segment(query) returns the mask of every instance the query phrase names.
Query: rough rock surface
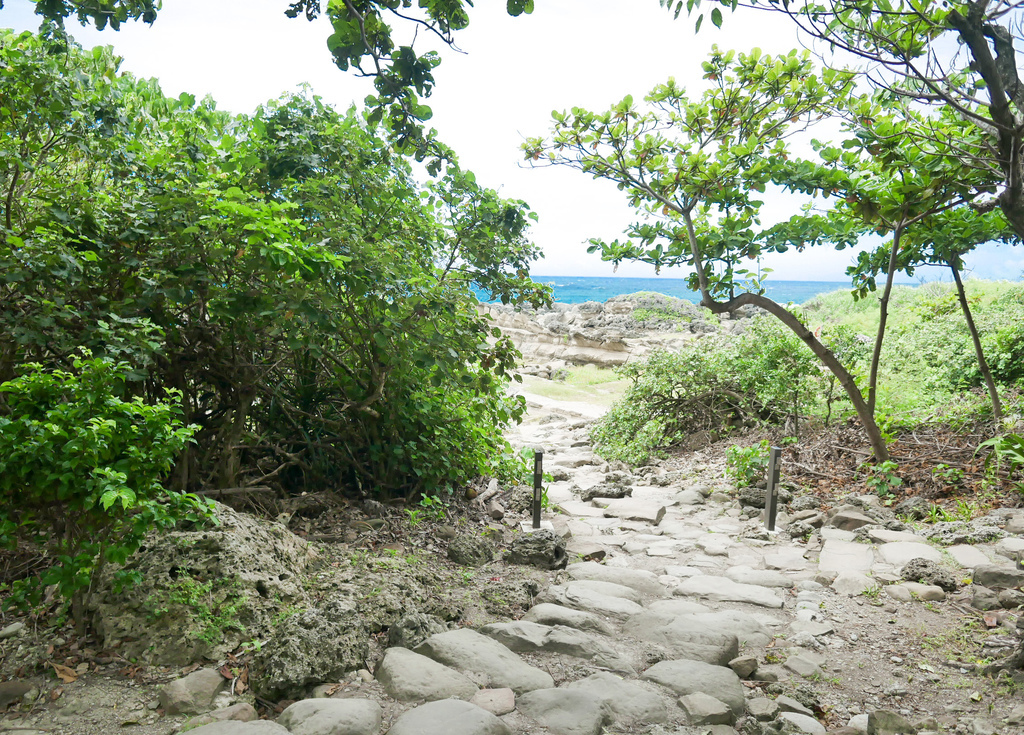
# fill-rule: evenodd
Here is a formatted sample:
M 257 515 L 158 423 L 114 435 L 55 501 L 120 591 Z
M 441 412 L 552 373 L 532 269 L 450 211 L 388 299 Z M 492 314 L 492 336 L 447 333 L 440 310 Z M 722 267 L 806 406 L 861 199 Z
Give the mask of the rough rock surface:
M 505 558 L 509 563 L 533 566 L 541 569 L 552 570 L 564 568 L 568 562 L 565 540 L 545 528 L 534 532 L 524 534 L 515 539 Z
M 106 570 L 91 600 L 95 626 L 106 648 L 117 648 L 124 657 L 184 665 L 208 655 L 211 659 L 235 649 L 243 641 L 269 634 L 273 616 L 282 604 L 298 604 L 306 599 L 298 580 L 315 554 L 310 545 L 280 524 L 235 511 L 218 503 L 215 511 L 220 524 L 195 531 L 175 531 L 150 537 L 124 568 L 140 575 L 140 582 L 115 593 L 113 568 Z M 204 612 L 221 613 L 229 609 L 236 626 L 223 628 L 221 640 L 211 643 L 212 632 L 203 619 Z M 174 600 L 198 600 L 194 604 Z
M 254 657 L 251 670 L 252 686 L 257 693 L 274 700 L 284 698 L 301 699 L 310 685 L 337 680 L 347 671 L 361 668 L 368 650 L 368 635 L 353 604 L 344 600 L 334 600 L 320 609 L 307 609 L 285 619 L 275 630 L 271 639 Z
M 429 703 L 411 710 L 402 715 L 388 731 L 388 735 L 512 735 L 508 726 L 488 711 L 467 702 L 449 699 Z
M 402 702 L 417 701 L 432 701 L 444 699 L 458 699 L 469 700 L 479 691 L 477 685 L 465 675 L 431 659 L 404 648 L 388 648 L 374 675 L 389 695 Z

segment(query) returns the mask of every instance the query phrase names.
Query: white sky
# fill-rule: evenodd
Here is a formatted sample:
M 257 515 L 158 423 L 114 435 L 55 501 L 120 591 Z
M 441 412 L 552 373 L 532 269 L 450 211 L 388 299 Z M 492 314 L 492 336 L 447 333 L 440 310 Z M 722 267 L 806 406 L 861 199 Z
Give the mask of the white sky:
M 728 18 L 722 31 L 706 22 L 696 37 L 692 21 L 684 16 L 675 22 L 656 0 L 538 0 L 533 15 L 509 18 L 503 0 L 477 0 L 469 28 L 455 35 L 464 55 L 444 50 L 444 61 L 435 72 L 438 87 L 426 102 L 434 109 L 432 124 L 482 184 L 527 201 L 540 217 L 531 234 L 547 256 L 532 268 L 536 275 L 613 275 L 612 265 L 586 253 L 587 238 L 615 239 L 633 218 L 623 195 L 615 186 L 567 169 L 522 169 L 519 145 L 525 137 L 548 133 L 551 110 L 580 106 L 601 110 L 629 93 L 638 98 L 672 75 L 691 90 L 700 89 L 700 65 L 713 43 L 743 51 L 755 46 L 775 54 L 798 46 L 794 28 L 782 18 L 754 12 Z M 370 82 L 335 68 L 326 47 L 330 23 L 285 18 L 286 0 L 166 0 L 155 25 L 127 24 L 118 32 L 80 28 L 73 21 L 68 30 L 86 47 L 110 43 L 125 60 L 122 68 L 141 77 L 158 77 L 166 94 L 212 95 L 220 108 L 242 113 L 305 82 L 327 101 L 343 109 L 373 92 Z M 853 258 L 852 252 L 821 249 L 764 258 L 763 265 L 774 269 L 773 279 L 847 281 L 844 270 Z M 986 247 L 968 262 L 977 277 L 1018 279 L 1024 269 L 1024 249 Z M 5 0 L 0 26 L 34 30 L 38 27 L 31 0 Z M 626 263 L 617 270 L 620 276 L 653 276 L 651 266 Z M 664 270 L 664 277 L 686 277 L 682 270 Z

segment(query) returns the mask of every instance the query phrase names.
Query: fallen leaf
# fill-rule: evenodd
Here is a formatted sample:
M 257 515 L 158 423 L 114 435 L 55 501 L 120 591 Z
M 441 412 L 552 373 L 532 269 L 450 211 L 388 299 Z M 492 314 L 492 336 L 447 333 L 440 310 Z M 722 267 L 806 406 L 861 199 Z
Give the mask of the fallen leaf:
M 77 681 L 79 675 L 75 671 L 75 670 L 65 666 L 51 662 L 49 662 L 54 669 L 56 674 L 61 680 L 63 683 L 68 684 Z
M 986 612 L 983 616 L 984 623 L 987 628 L 993 628 L 998 626 L 1000 622 L 998 618 L 995 614 L 990 612 Z
M 219 672 L 224 678 L 230 681 L 235 678 L 234 674 L 228 664 L 226 664 L 220 667 Z

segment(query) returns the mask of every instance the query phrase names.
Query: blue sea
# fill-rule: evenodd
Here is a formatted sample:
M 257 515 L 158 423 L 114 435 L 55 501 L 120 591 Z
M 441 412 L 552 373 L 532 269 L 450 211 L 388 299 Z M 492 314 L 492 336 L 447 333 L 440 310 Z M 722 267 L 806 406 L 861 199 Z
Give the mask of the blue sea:
M 563 303 L 580 303 L 588 301 L 603 302 L 614 296 L 645 291 L 655 292 L 698 303 L 701 296 L 687 287 L 687 280 L 657 277 L 649 278 L 560 276 L 548 276 L 538 275 L 532 277 L 535 281 L 552 286 L 555 301 Z M 819 294 L 840 290 L 848 290 L 852 287 L 848 282 L 798 281 L 769 280 L 764 284 L 767 296 L 780 303 L 803 303 Z M 479 299 L 486 300 L 486 293 L 478 293 Z

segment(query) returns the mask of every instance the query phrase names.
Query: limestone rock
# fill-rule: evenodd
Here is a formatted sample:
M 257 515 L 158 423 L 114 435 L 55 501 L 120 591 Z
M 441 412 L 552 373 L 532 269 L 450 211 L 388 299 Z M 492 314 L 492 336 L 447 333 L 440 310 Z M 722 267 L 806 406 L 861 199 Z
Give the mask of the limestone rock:
M 610 636 L 615 634 L 614 628 L 597 615 L 551 603 L 540 603 L 530 608 L 522 619 L 526 621 L 552 626 L 559 625 L 571 627 L 583 631 Z
M 448 629 L 446 624 L 437 616 L 421 613 L 412 613 L 402 617 L 388 628 L 388 647 L 397 647 L 409 649 L 413 649 L 431 635 L 444 632 Z
M 995 591 L 983 586 L 975 586 L 971 602 L 971 606 L 976 609 L 985 611 L 990 610 L 1000 609 L 1002 605 L 998 598 L 998 594 Z
M 848 531 L 852 531 L 863 526 L 875 524 L 877 521 L 854 508 L 849 506 L 843 506 L 836 511 L 831 517 L 828 522 L 830 526 Z
M 948 592 L 956 591 L 959 585 L 955 575 L 952 571 L 934 561 L 923 558 L 914 558 L 903 566 L 900 575 L 904 580 L 937 586 Z
M 976 567 L 973 573 L 973 580 L 974 584 L 996 590 L 1001 589 L 1015 588 L 1024 586 L 1024 570 L 1008 566 L 985 565 Z
M 600 696 L 582 689 L 552 688 L 537 690 L 521 696 L 517 702 L 517 709 L 546 728 L 554 735 L 601 735 L 604 726 L 611 720 L 610 713 Z
M 731 669 L 698 661 L 686 660 L 670 660 L 657 663 L 643 673 L 641 678 L 663 685 L 679 695 L 686 695 L 701 691 L 713 691 L 718 699 L 728 705 L 737 716 L 742 714 L 745 706 L 744 689 L 739 679 Z
M 607 708 L 614 723 L 622 727 L 628 728 L 646 724 L 667 722 L 669 718 L 669 707 L 665 697 L 658 693 L 650 691 L 636 682 L 624 680 L 608 672 L 598 672 L 588 677 L 567 684 L 562 688 L 570 690 L 583 690 L 599 697 Z
M 199 669 L 184 677 L 169 683 L 160 688 L 158 694 L 160 706 L 168 715 L 187 714 L 201 714 L 211 709 L 214 697 L 224 688 L 226 680 L 216 669 Z
M 388 731 L 388 735 L 513 735 L 506 724 L 489 712 L 468 702 L 450 699 L 431 702 L 410 710 L 402 715 Z
M 505 560 L 510 563 L 536 567 L 547 570 L 563 569 L 567 565 L 568 559 L 565 540 L 546 529 L 543 529 L 523 534 L 514 540 L 510 549 L 505 556 Z
M 758 664 L 758 659 L 754 656 L 738 656 L 728 662 L 728 666 L 742 679 L 747 679 L 757 670 Z
M 916 728 L 906 719 L 902 715 L 890 710 L 877 710 L 868 714 L 867 735 L 912 735 L 916 734 Z
M 552 585 L 538 597 L 538 601 L 556 604 L 623 621 L 635 614 L 643 611 L 643 607 L 635 602 L 625 599 L 596 592 L 589 588 L 581 586 L 577 583 L 571 582 L 565 585 Z
M 427 657 L 403 648 L 388 648 L 374 675 L 390 696 L 401 702 L 418 701 L 433 701 L 443 699 L 470 699 L 479 689 L 468 677 Z
M 417 647 L 414 651 L 466 674 L 479 674 L 487 686 L 508 687 L 519 693 L 553 687 L 553 681 L 550 675 L 525 663 L 521 658 L 500 643 L 475 631 L 466 628 L 433 635 Z
M 485 539 L 479 536 L 467 535 L 460 535 L 450 542 L 447 552 L 448 558 L 453 562 L 462 566 L 479 567 L 493 560 L 494 551 L 490 543 Z
M 470 700 L 471 703 L 499 717 L 513 711 L 515 707 L 515 694 L 511 688 L 501 688 L 497 689 L 482 689 L 477 691 Z
M 680 697 L 679 703 L 686 714 L 690 725 L 695 726 L 718 725 L 731 725 L 735 720 L 735 716 L 729 706 L 712 696 L 700 691 Z
M 186 728 L 190 730 L 212 723 L 232 721 L 245 722 L 250 722 L 258 720 L 258 713 L 250 703 L 241 702 L 230 706 L 215 710 L 193 718 L 186 723 Z
M 826 728 L 814 718 L 802 714 L 790 712 L 782 712 L 779 716 L 779 720 L 786 725 L 785 729 L 791 732 L 803 733 L 806 735 L 826 735 Z
M 227 721 L 208 724 L 188 731 L 190 735 L 290 735 L 289 731 L 284 727 L 276 723 L 265 720 L 259 720 L 252 722 Z
M 367 699 L 332 699 L 308 699 L 295 702 L 286 708 L 277 719 L 277 723 L 285 727 L 293 735 L 376 735 L 379 731 L 382 719 L 382 710 L 377 702 Z
M 90 600 L 93 621 L 106 649 L 117 647 L 121 656 L 182 666 L 205 657 L 218 658 L 250 638 L 269 636 L 274 617 L 283 604 L 302 603 L 306 594 L 299 583 L 307 564 L 316 556 L 313 548 L 279 523 L 262 520 L 217 503 L 215 512 L 220 524 L 194 531 L 164 531 L 152 534 L 123 567 L 107 565 Z M 221 642 L 211 644 L 202 615 L 187 603 L 178 602 L 186 585 L 209 583 L 211 588 L 204 596 L 221 605 L 235 606 L 234 619 L 245 620 L 244 627 L 223 629 Z M 140 583 L 120 589 L 113 575 L 120 569 L 139 573 Z M 154 624 L 154 610 L 162 611 Z
M 655 574 L 646 570 L 612 567 L 591 561 L 572 564 L 566 567 L 570 577 L 577 580 L 591 580 L 609 582 L 630 587 L 645 595 L 663 597 L 666 593 L 666 588 L 660 582 Z
M 778 704 L 775 701 L 765 697 L 756 697 L 747 700 L 746 705 L 747 712 L 757 720 L 761 722 L 767 722 L 775 719 L 780 709 Z
M 269 642 L 254 657 L 251 670 L 253 688 L 259 695 L 276 701 L 283 698 L 302 699 L 307 687 L 322 682 L 339 680 L 345 672 L 361 668 L 368 650 L 368 635 L 353 603 L 340 599 L 329 601 L 322 609 L 307 609 L 285 619 L 272 634 Z
M 693 615 L 677 615 L 647 610 L 630 618 L 625 628 L 631 636 L 654 643 L 671 658 L 683 658 L 701 661 L 725 667 L 730 661 L 738 656 L 739 642 L 736 635 L 719 630 L 715 627 L 698 619 Z
M 635 676 L 635 671 L 628 661 L 603 640 L 573 628 L 562 626 L 550 626 L 524 621 L 513 622 L 489 624 L 481 628 L 480 632 L 498 641 L 514 652 L 531 652 L 538 651 L 563 654 L 592 661 L 597 665 L 610 670 Z
M 725 577 L 702 575 L 684 580 L 673 592 L 677 595 L 690 595 L 719 601 L 740 602 L 773 608 L 782 608 L 783 600 L 769 589 L 753 585 L 736 583 Z

